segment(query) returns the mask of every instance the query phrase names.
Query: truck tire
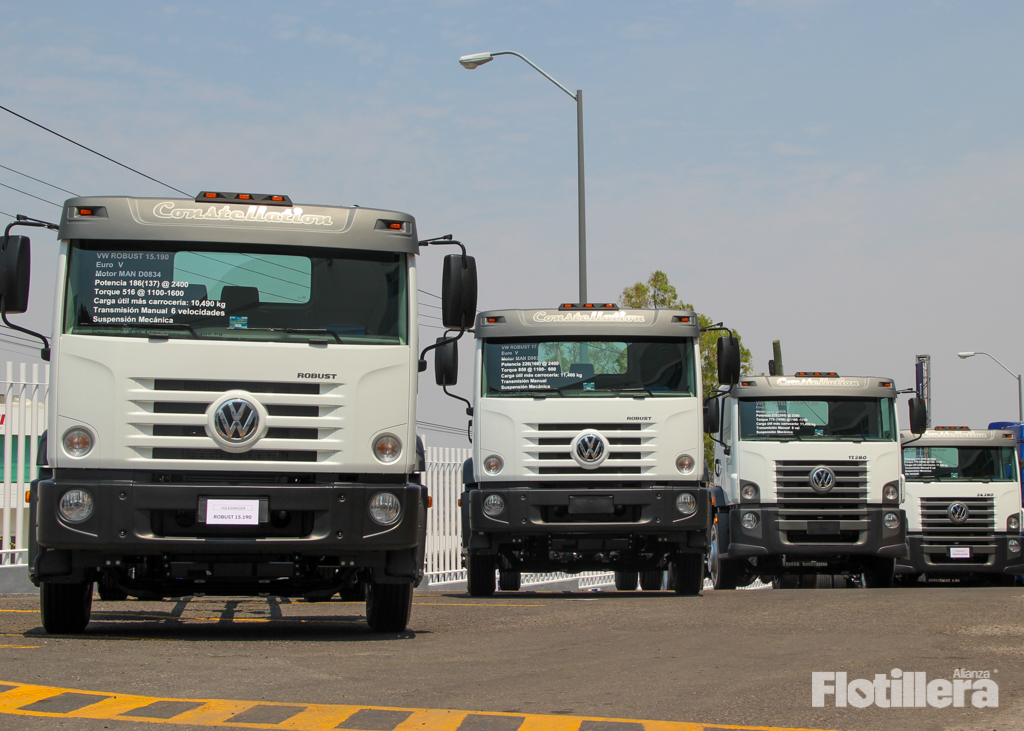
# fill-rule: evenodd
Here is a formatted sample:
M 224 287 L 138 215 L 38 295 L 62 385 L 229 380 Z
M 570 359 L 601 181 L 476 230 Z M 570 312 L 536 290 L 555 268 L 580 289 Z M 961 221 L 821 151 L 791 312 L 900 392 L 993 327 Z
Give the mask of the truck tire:
M 783 574 L 773 576 L 771 581 L 773 590 L 786 589 L 794 589 L 799 588 L 800 584 L 799 576 L 794 574 Z
M 52 634 L 76 634 L 82 632 L 90 622 L 93 588 L 93 582 L 77 583 L 53 583 L 43 581 L 40 586 L 40 606 L 43 625 L 46 632 Z
M 375 632 L 402 632 L 407 628 L 410 615 L 413 592 L 412 583 L 390 584 L 382 584 L 370 582 L 367 586 L 366 613 L 367 622 L 371 630 Z
M 508 592 L 519 591 L 521 584 L 521 572 L 514 570 L 499 569 L 498 574 L 499 587 L 500 591 Z
M 470 553 L 466 556 L 467 578 L 467 590 L 471 597 L 489 597 L 493 595 L 496 589 L 495 568 L 495 558 L 490 556 Z
M 639 577 L 640 587 L 643 591 L 660 591 L 663 589 L 664 573 L 661 569 L 655 569 L 641 572 Z
M 736 562 L 721 558 L 721 543 L 719 538 L 718 523 L 712 525 L 711 543 L 708 555 L 708 573 L 715 590 L 735 590 L 739 584 L 740 576 Z
M 633 591 L 637 590 L 639 579 L 639 572 L 623 571 L 614 571 L 615 581 L 615 586 L 617 591 Z
M 674 576 L 673 589 L 677 595 L 686 596 L 697 596 L 703 588 L 705 560 L 703 554 L 694 553 L 690 554 L 682 554 L 675 558 L 672 563 Z
M 892 588 L 894 583 L 895 573 L 895 566 L 896 560 L 892 558 L 886 558 L 874 557 L 869 560 L 865 566 L 864 577 L 865 588 Z

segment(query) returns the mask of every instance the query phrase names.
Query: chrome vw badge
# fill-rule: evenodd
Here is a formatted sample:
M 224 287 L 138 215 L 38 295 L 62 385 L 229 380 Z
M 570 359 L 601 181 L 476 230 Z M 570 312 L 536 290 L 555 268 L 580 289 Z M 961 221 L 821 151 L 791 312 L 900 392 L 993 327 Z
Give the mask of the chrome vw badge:
M 947 515 L 952 522 L 959 524 L 966 522 L 969 517 L 970 513 L 968 506 L 962 502 L 956 502 L 951 504 L 950 504 L 947 510 Z
M 813 469 L 809 474 L 808 484 L 817 492 L 825 493 L 831 490 L 835 485 L 835 475 L 833 471 L 827 467 L 820 466 Z
M 259 426 L 259 415 L 254 405 L 245 399 L 235 398 L 224 402 L 216 411 L 215 427 L 219 435 L 229 442 L 236 444 L 242 444 L 256 434 Z
M 573 459 L 583 468 L 589 470 L 595 469 L 603 463 L 608 456 L 608 450 L 606 441 L 602 435 L 594 431 L 583 431 L 572 440 L 570 448 Z
M 268 432 L 268 415 L 264 406 L 251 394 L 246 391 L 238 389 L 227 392 L 208 406 L 206 414 L 206 433 L 216 444 L 222 450 L 239 453 L 252 449 Z

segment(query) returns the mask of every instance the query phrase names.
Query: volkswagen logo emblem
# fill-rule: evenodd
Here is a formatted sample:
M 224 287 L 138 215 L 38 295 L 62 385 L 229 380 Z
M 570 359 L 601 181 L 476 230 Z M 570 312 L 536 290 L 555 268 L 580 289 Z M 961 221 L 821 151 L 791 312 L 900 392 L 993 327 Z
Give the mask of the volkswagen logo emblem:
M 244 398 L 234 398 L 223 402 L 216 411 L 214 423 L 217 432 L 224 440 L 234 444 L 243 444 L 251 438 L 258 432 L 259 422 L 259 415 L 254 405 Z
M 950 504 L 947 510 L 947 515 L 952 522 L 959 524 L 966 522 L 969 517 L 970 513 L 968 506 L 962 502 L 956 502 L 951 504 Z
M 576 453 L 582 462 L 593 463 L 600 461 L 604 455 L 605 447 L 604 442 L 599 435 L 590 433 L 584 435 L 578 439 L 576 446 Z
M 811 488 L 820 493 L 825 493 L 831 490 L 835 485 L 835 475 L 833 471 L 827 467 L 823 466 L 815 467 L 810 473 L 808 481 Z

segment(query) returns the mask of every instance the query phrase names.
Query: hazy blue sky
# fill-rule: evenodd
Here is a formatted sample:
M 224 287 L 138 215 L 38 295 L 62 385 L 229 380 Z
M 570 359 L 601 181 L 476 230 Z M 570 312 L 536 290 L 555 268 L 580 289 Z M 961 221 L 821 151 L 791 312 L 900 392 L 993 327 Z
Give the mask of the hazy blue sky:
M 576 295 L 576 134 L 574 102 L 520 60 L 506 56 L 471 72 L 456 63 L 462 54 L 509 49 L 523 53 L 571 89 L 585 90 L 590 300 L 614 300 L 625 286 L 663 268 L 686 301 L 739 330 L 763 372 L 775 338 L 782 339 L 786 367 L 896 377 L 898 386 L 912 386 L 915 353 L 934 355 L 936 423 L 977 425 L 1017 415 L 1015 380 L 988 359 L 957 360 L 958 350 L 989 350 L 1016 372 L 1024 369 L 1017 287 L 1024 223 L 1023 4 L 1018 2 L 753 0 L 740 2 L 376 2 L 269 3 L 5 2 L 0 103 L 188 193 L 211 189 L 283 192 L 300 202 L 392 207 L 416 215 L 421 236 L 452 233 L 472 247 L 481 273 L 481 308 L 552 306 Z M 0 112 L 0 164 L 80 194 L 166 195 L 169 191 Z M 50 332 L 54 237 L 34 234 L 32 313 L 21 318 Z M 423 380 L 420 418 L 462 426 L 466 417 Z M 59 209 L 0 186 L 0 211 L 58 219 Z M 67 195 L 0 168 L 0 183 L 58 203 Z M 419 261 L 424 288 L 437 293 L 441 252 L 429 251 Z M 0 358 L 27 359 L 32 350 L 7 345 Z M 457 390 L 468 394 L 468 370 Z

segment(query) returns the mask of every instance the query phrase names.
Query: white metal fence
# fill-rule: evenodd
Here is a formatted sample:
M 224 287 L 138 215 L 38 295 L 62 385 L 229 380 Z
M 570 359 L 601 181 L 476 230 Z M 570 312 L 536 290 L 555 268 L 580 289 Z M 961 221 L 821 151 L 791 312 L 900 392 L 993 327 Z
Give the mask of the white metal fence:
M 49 373 L 49 366 L 32 365 L 30 369 L 24 363 L 18 364 L 7 362 L 4 374 L 2 400 L 3 412 L 0 416 L 0 431 L 2 435 L 2 470 L 3 482 L 2 505 L 2 543 L 0 547 L 0 565 L 24 564 L 27 560 L 28 528 L 28 504 L 25 496 L 29 484 L 36 474 L 36 463 L 39 435 L 46 428 Z

